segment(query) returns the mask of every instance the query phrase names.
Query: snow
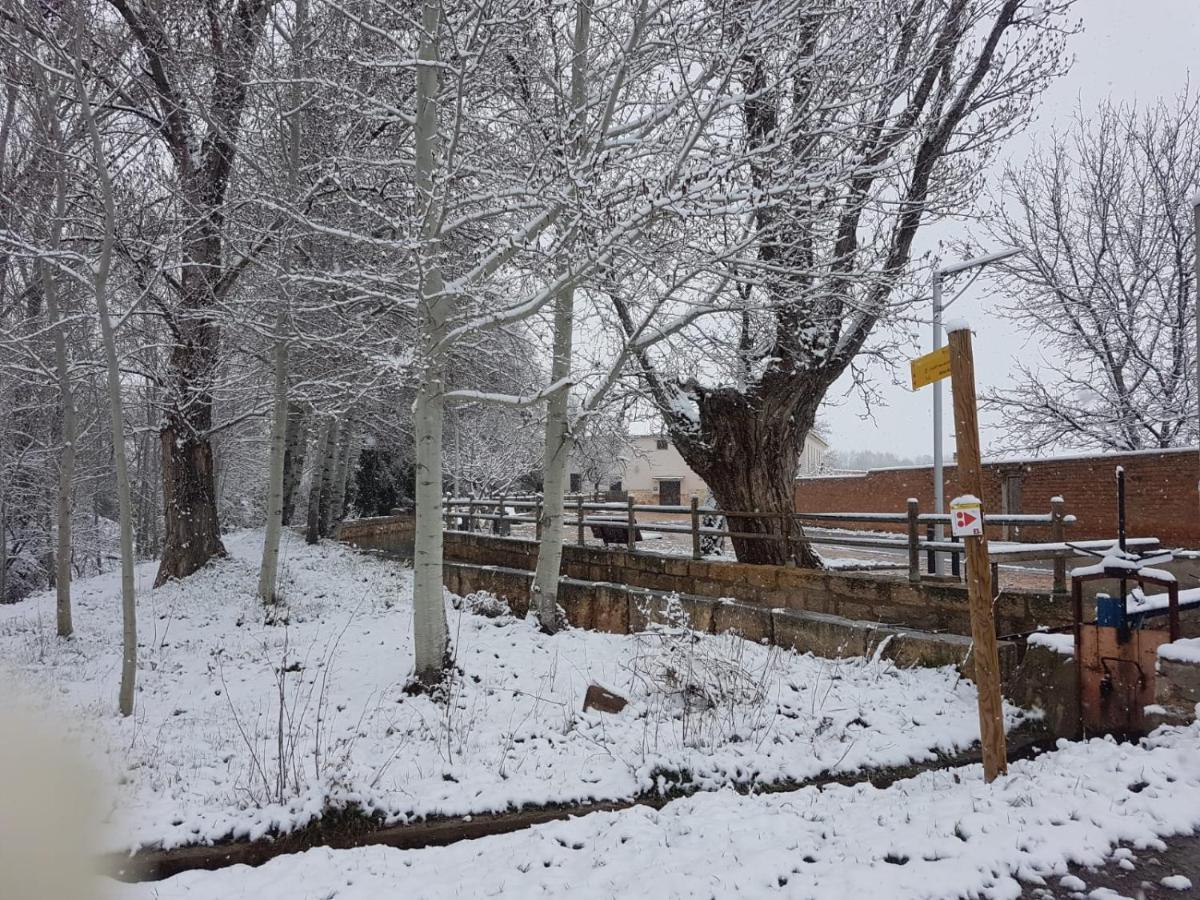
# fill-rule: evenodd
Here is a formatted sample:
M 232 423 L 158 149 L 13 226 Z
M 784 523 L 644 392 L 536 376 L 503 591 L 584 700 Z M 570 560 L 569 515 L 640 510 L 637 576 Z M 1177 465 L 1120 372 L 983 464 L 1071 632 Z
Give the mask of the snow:
M 867 783 L 746 796 L 726 789 L 671 802 L 659 811 L 644 807 L 553 822 L 524 831 L 415 851 L 370 847 L 348 850 L 315 849 L 252 868 L 241 866 L 210 872 L 192 871 L 154 884 L 120 885 L 114 900 L 193 900 L 240 897 L 268 900 L 335 896 L 341 900 L 413 895 L 432 900 L 465 896 L 512 898 L 567 896 L 580 900 L 620 897 L 803 897 L 821 900 L 875 896 L 904 900 L 955 897 L 1017 898 L 1022 892 L 1017 877 L 1034 884 L 1055 882 L 1072 891 L 1078 885 L 1068 866 L 1097 866 L 1109 858 L 1128 859 L 1117 843 L 1140 849 L 1162 847 L 1162 838 L 1200 828 L 1200 758 L 1194 752 L 1200 729 L 1165 727 L 1137 745 L 1097 738 L 1083 743 L 1060 742 L 1054 751 L 1011 764 L 1009 774 L 986 786 L 979 766 L 929 772 L 880 790 Z
M 1135 588 L 1126 598 L 1126 609 L 1128 614 L 1142 614 L 1153 611 L 1165 610 L 1169 608 L 1169 594 L 1165 592 L 1147 595 L 1139 588 Z M 1181 609 L 1191 606 L 1200 605 L 1200 588 L 1191 588 L 1178 591 L 1179 604 Z
M 970 326 L 968 322 L 965 318 L 959 317 L 946 320 L 944 327 L 946 332 L 951 333 L 963 330 L 970 330 Z
M 1037 632 L 1030 635 L 1027 639 L 1027 644 L 1046 647 L 1057 653 L 1068 656 L 1074 656 L 1074 635 L 1069 633 L 1057 633 Z
M 1159 658 L 1171 661 L 1196 665 L 1200 665 L 1200 638 L 1185 638 L 1160 645 L 1157 652 Z
M 1169 889 L 1177 891 L 1189 891 L 1192 887 L 1192 883 L 1190 879 L 1182 875 L 1171 875 L 1162 878 L 1159 883 Z
M 15 671 L 0 675 L 62 722 L 72 739 L 82 744 L 114 796 L 116 815 L 102 841 L 107 847 L 176 846 L 234 836 L 257 837 L 302 826 L 331 805 L 356 804 L 390 822 L 507 810 L 530 804 L 633 798 L 675 779 L 705 791 L 923 761 L 972 746 L 979 736 L 975 689 L 951 668 L 902 670 L 881 659 L 825 660 L 725 636 L 689 637 L 690 631 L 624 637 L 574 629 L 548 637 L 526 620 L 450 608 L 448 624 L 462 674 L 451 682 L 448 704 L 403 693 L 412 658 L 411 570 L 331 544 L 310 547 L 286 531 L 279 584 L 292 612 L 289 625 L 267 626 L 255 594 L 262 532 L 248 531 L 224 538 L 230 554 L 186 580 L 151 591 L 155 565 L 139 566 L 139 689 L 133 718 L 114 716 L 119 664 L 119 577 L 114 573 L 76 582 L 76 638 L 64 643 L 55 638 L 52 593 L 0 608 L 0 658 Z M 713 664 L 738 673 L 738 690 L 706 710 L 689 708 L 650 674 L 669 661 L 699 668 Z M 606 684 L 631 699 L 619 715 L 580 712 L 583 694 L 591 682 Z M 277 790 L 280 684 L 284 695 L 284 790 Z M 1005 718 L 1010 726 L 1026 715 L 1010 707 Z

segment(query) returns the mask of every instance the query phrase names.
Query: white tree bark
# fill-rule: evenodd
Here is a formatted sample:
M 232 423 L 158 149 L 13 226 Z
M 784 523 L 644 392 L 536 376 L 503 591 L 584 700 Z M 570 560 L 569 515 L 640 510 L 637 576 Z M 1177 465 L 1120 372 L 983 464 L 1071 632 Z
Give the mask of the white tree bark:
M 108 304 L 107 286 L 115 237 L 116 213 L 111 179 L 104 153 L 104 145 L 93 112 L 84 80 L 80 46 L 84 29 L 81 4 L 75 26 L 75 42 L 74 77 L 77 95 L 90 138 L 103 213 L 103 236 L 94 269 L 92 282 L 105 358 L 110 410 L 110 420 L 119 509 L 123 635 L 121 679 L 119 693 L 119 710 L 124 717 L 133 714 L 136 683 L 137 637 L 132 506 L 125 440 L 121 376 Z
M 416 519 L 414 545 L 414 610 L 415 682 L 430 688 L 442 682 L 447 648 L 447 633 L 443 591 L 442 450 L 444 416 L 444 352 L 440 346 L 447 333 L 448 299 L 443 293 L 439 239 L 442 213 L 434 178 L 439 144 L 440 43 L 441 0 L 424 0 L 418 62 L 414 137 L 416 157 L 416 185 L 419 198 L 425 204 L 421 233 L 419 304 L 420 308 L 421 376 L 414 405 Z
M 274 339 L 274 362 L 273 417 L 270 441 L 268 498 L 264 542 L 257 595 L 264 604 L 276 603 L 276 588 L 284 503 L 284 469 L 288 424 L 288 288 L 285 283 L 280 292 Z M 300 53 L 306 38 L 307 0 L 296 0 L 294 21 L 291 33 L 291 61 L 292 77 L 289 94 L 287 174 L 287 188 L 290 202 L 295 200 L 299 175 L 301 128 Z M 289 268 L 293 253 L 290 240 L 283 250 L 285 271 Z
M 73 632 L 71 596 L 73 485 L 76 451 L 76 412 L 65 334 L 58 301 L 58 276 L 50 262 L 38 260 L 36 265 L 53 341 L 56 378 L 60 392 L 62 440 L 56 494 L 56 530 L 55 575 L 57 632 L 60 637 L 69 637 Z M 53 150 L 58 157 L 54 167 L 53 188 L 53 204 L 49 225 L 48 251 L 56 256 L 60 249 L 66 205 L 66 163 L 64 140 L 58 118 L 58 91 L 51 88 L 39 65 L 33 67 L 41 107 L 40 114 Z
M 277 317 L 274 353 L 274 405 L 270 444 L 268 497 L 264 543 L 258 587 L 258 598 L 265 604 L 275 604 L 284 496 L 284 462 L 288 413 L 287 393 L 288 383 L 288 347 L 286 331 L 286 312 L 282 306 Z
M 319 439 L 314 442 L 313 468 L 308 501 L 306 541 L 310 544 L 316 544 L 322 535 L 321 521 L 323 497 L 327 495 L 327 481 L 330 476 L 332 449 L 337 434 L 337 418 L 331 415 L 327 419 L 325 427 Z
M 543 470 L 543 497 L 540 541 L 531 599 L 543 631 L 551 633 L 557 630 L 557 600 L 564 536 L 564 501 L 572 443 L 569 428 L 569 388 L 553 393 L 548 401 Z M 584 144 L 583 137 L 586 127 L 586 101 L 587 59 L 591 18 L 591 0 L 579 0 L 574 36 L 571 93 L 574 155 L 577 161 Z M 556 296 L 551 384 L 567 380 L 571 371 L 574 315 L 574 286 L 566 285 Z
M 331 527 L 335 529 L 344 516 L 345 510 L 345 498 L 350 469 L 355 452 L 358 437 L 356 427 L 348 417 L 342 429 L 342 440 L 339 450 L 333 492 L 331 500 Z

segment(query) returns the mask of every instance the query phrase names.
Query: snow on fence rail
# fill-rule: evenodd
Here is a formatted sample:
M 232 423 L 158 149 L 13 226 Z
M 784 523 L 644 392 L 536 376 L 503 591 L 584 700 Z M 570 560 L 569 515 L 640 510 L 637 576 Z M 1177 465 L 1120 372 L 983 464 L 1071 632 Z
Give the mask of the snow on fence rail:
M 916 499 L 909 499 L 905 512 L 871 512 L 771 513 L 703 508 L 695 497 L 689 505 L 638 504 L 629 496 L 625 502 L 587 500 L 580 494 L 567 497 L 564 526 L 576 528 L 576 544 L 584 546 L 588 528 L 606 544 L 623 542 L 629 552 L 636 552 L 643 533 L 691 535 L 692 558 L 702 559 L 702 537 L 718 537 L 789 542 L 805 523 L 905 524 L 907 533 L 898 537 L 804 534 L 803 539 L 810 543 L 869 549 L 906 551 L 909 581 L 921 581 L 921 553 L 926 553 L 929 572 L 934 572 L 934 553 L 943 552 L 951 556 L 955 576 L 959 574 L 963 545 L 954 539 L 934 540 L 934 524 L 949 524 L 949 514 L 921 513 Z M 1076 522 L 1075 516 L 1066 514 L 1063 499 L 1055 497 L 1045 514 L 984 514 L 985 524 L 996 526 L 1046 526 L 1050 532 L 1050 542 L 991 542 L 994 584 L 998 584 L 998 561 L 1053 560 L 1053 592 L 1066 593 L 1066 559 L 1079 556 L 1078 547 L 1107 547 L 1108 541 L 1089 541 L 1082 544 L 1067 544 L 1064 530 Z M 494 532 L 505 535 L 512 524 L 534 524 L 538 539 L 541 531 L 542 501 L 539 495 L 487 498 L 447 497 L 443 504 L 446 530 L 477 531 L 476 525 L 491 521 Z M 782 520 L 782 528 L 764 531 L 733 530 L 729 521 L 744 520 Z M 656 522 L 638 518 L 637 513 L 689 516 L 689 522 Z M 1141 544 L 1156 544 L 1153 539 L 1142 539 Z M 713 524 L 713 519 L 723 519 L 725 524 Z

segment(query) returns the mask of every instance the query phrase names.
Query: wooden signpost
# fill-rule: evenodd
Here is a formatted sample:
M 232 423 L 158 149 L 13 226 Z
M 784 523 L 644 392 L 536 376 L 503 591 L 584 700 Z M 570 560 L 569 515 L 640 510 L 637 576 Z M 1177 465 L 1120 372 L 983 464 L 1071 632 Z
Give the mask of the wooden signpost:
M 912 369 L 914 390 L 950 375 L 952 388 L 957 450 L 957 472 L 961 496 L 952 502 L 952 530 L 963 538 L 967 569 L 968 595 L 973 644 L 974 673 L 978 696 L 982 752 L 985 780 L 989 782 L 1007 771 L 1006 747 L 998 654 L 988 549 L 980 498 L 983 493 L 983 484 L 971 333 L 966 325 L 949 327 L 948 347 L 913 361 Z M 948 355 L 949 371 L 945 372 L 943 351 Z

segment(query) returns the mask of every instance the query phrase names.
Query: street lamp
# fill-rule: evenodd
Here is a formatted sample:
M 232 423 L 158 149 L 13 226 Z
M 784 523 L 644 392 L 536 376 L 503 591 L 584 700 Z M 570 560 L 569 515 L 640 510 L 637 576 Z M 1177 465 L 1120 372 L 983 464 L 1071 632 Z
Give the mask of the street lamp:
M 942 297 L 942 278 L 1006 259 L 1022 252 L 1021 248 L 1006 248 L 1001 250 L 964 261 L 937 268 L 933 272 L 932 296 L 933 302 L 932 335 L 934 352 L 942 347 L 942 312 L 961 296 L 961 292 L 943 306 Z M 933 408 L 934 503 L 936 514 L 944 513 L 944 487 L 942 438 L 943 432 L 942 381 L 934 381 Z M 943 541 L 945 536 L 944 525 L 939 521 L 935 527 L 935 541 Z M 942 575 L 942 554 L 934 553 L 934 572 Z M 1200 218 L 1200 203 L 1196 208 Z

